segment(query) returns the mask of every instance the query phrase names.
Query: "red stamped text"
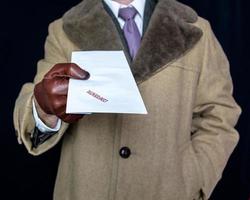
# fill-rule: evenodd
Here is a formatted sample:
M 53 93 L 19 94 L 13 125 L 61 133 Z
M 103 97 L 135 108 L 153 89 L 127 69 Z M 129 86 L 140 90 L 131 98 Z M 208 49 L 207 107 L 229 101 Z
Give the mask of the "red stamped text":
M 92 96 L 101 101 L 102 102 L 106 103 L 108 100 L 105 98 L 94 92 L 90 90 L 88 90 L 87 93 Z

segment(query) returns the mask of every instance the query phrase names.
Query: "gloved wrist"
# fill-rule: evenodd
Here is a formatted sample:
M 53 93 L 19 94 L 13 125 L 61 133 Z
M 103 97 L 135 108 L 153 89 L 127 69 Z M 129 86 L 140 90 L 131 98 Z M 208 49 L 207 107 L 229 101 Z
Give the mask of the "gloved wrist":
M 40 106 L 37 101 L 35 97 L 33 97 L 33 99 L 36 109 L 38 116 L 42 121 L 45 125 L 53 129 L 54 128 L 55 128 L 58 122 L 59 118 L 55 115 L 49 114 L 44 111 Z

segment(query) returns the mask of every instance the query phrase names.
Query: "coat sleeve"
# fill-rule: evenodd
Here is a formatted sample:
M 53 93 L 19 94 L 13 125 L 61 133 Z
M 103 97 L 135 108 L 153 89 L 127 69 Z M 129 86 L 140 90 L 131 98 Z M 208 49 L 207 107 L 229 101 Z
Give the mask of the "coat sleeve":
M 199 77 L 197 89 L 196 100 L 193 111 L 191 146 L 197 160 L 202 177 L 202 191 L 205 198 L 203 199 L 208 199 L 220 178 L 228 160 L 236 145 L 239 139 L 239 136 L 237 132 L 234 128 L 241 112 L 240 108 L 236 103 L 232 95 L 233 89 L 232 81 L 231 79 L 228 61 L 221 47 L 213 33 L 208 22 L 206 22 L 206 27 L 204 33 L 204 43 L 201 72 Z
M 35 122 L 32 111 L 32 105 L 33 93 L 34 85 L 40 81 L 41 81 L 45 73 L 52 67 L 57 63 L 62 63 L 67 62 L 67 57 L 64 53 L 59 41 L 60 35 L 62 31 L 61 24 L 59 20 L 57 20 L 49 25 L 49 33 L 46 39 L 45 46 L 45 53 L 44 58 L 39 61 L 37 65 L 37 73 L 33 83 L 28 83 L 24 84 L 20 92 L 15 104 L 14 113 L 14 125 L 19 144 L 24 144 L 30 154 L 34 155 L 38 155 L 43 153 L 51 148 L 58 143 L 61 138 L 66 130 L 69 124 L 63 123 L 59 131 L 43 143 L 36 148 L 33 148 L 31 138 L 34 132 L 35 128 Z

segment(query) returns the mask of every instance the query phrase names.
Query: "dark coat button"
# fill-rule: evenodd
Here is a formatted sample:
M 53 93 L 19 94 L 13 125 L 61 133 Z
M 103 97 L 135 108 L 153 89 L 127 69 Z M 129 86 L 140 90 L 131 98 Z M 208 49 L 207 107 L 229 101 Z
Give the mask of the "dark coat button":
M 119 152 L 119 153 L 122 158 L 127 159 L 131 154 L 131 152 L 129 148 L 127 147 L 122 147 Z

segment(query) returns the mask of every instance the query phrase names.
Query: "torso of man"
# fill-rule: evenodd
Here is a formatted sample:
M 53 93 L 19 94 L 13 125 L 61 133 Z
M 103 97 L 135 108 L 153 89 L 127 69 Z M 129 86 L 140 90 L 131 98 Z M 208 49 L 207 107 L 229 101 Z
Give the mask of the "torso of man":
M 62 150 L 54 192 L 54 200 L 189 200 L 208 199 L 213 189 L 219 180 L 228 159 L 238 141 L 238 135 L 234 127 L 240 113 L 240 109 L 232 97 L 232 84 L 227 60 L 207 21 L 201 18 L 190 8 L 174 0 L 158 0 L 137 54 L 134 60 L 130 63 L 132 71 L 149 115 L 136 115 L 107 113 L 86 115 L 77 122 L 70 124 L 63 122 L 59 132 L 36 148 L 32 147 L 30 136 L 35 127 L 35 123 L 32 114 L 32 102 L 34 87 L 56 63 L 69 63 L 72 51 L 109 50 L 122 50 L 127 54 L 122 38 L 121 28 L 113 19 L 100 0 L 85 0 L 69 11 L 61 18 L 53 22 L 49 27 L 49 34 L 45 47 L 45 57 L 38 62 L 38 72 L 33 83 L 25 84 L 16 102 L 14 117 L 15 128 L 17 133 L 19 142 L 23 142 L 29 152 L 34 155 L 40 155 L 53 147 L 63 138 Z M 128 4 L 133 1 L 117 1 L 123 4 Z

